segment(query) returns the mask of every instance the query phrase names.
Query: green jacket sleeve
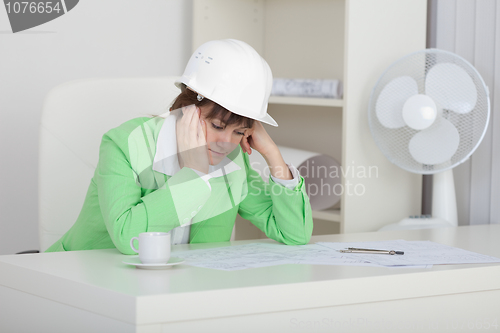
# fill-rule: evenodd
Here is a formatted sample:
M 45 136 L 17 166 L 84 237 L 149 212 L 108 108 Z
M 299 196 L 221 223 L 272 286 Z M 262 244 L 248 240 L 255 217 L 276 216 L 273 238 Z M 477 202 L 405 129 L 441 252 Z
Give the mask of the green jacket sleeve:
M 210 196 L 210 188 L 192 169 L 184 168 L 171 177 L 158 189 L 144 188 L 137 180 L 137 171 L 133 169 L 129 159 L 130 155 L 128 146 L 130 131 L 117 128 L 105 134 L 100 147 L 99 162 L 94 175 L 94 181 L 97 187 L 100 208 L 108 232 L 115 246 L 124 254 L 133 254 L 129 244 L 131 238 L 142 232 L 167 232 L 190 220 L 200 205 L 207 201 Z
M 244 218 L 250 221 L 266 234 L 266 236 L 279 242 L 289 245 L 300 245 L 309 243 L 313 228 L 312 212 L 309 200 L 305 190 L 304 181 L 303 177 L 300 177 L 299 183 L 293 191 L 281 185 L 276 183 L 269 176 L 269 184 L 263 181 L 260 175 L 251 167 L 247 154 L 244 154 L 245 164 L 247 171 L 247 184 L 248 190 L 246 196 L 240 204 L 238 213 Z

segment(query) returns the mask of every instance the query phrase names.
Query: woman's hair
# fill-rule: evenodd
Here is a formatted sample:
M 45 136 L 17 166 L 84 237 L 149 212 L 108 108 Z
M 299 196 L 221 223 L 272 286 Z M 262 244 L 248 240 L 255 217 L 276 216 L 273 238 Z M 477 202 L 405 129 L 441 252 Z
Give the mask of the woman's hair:
M 200 101 L 197 99 L 198 93 L 185 87 L 183 84 L 181 88 L 181 93 L 177 96 L 172 105 L 170 111 L 194 104 L 198 107 L 208 106 L 212 105 L 212 108 L 206 116 L 209 119 L 219 119 L 223 124 L 228 125 L 239 125 L 250 128 L 253 126 L 254 121 L 253 119 L 238 115 L 230 111 L 218 104 L 206 98 L 204 98 Z

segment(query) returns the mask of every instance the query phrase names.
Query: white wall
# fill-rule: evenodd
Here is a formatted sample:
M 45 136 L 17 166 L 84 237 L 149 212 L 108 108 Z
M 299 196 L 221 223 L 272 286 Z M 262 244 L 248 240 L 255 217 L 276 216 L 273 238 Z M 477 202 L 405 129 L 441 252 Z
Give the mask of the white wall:
M 28 249 L 38 249 L 37 208 L 38 129 L 43 101 L 48 91 L 55 86 L 67 81 L 91 77 L 123 77 L 180 75 L 191 53 L 192 1 L 180 0 L 87 0 L 79 2 L 75 8 L 57 19 L 26 31 L 12 34 L 5 9 L 0 9 L 0 171 L 1 178 L 0 205 L 0 254 L 9 254 Z

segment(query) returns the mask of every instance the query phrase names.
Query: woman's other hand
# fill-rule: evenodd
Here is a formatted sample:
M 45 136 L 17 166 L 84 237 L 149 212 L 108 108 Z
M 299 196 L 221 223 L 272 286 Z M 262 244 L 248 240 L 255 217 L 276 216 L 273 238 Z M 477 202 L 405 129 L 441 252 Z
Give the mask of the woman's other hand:
M 194 105 L 190 105 L 181 109 L 183 116 L 177 121 L 176 128 L 177 145 L 180 167 L 188 167 L 204 173 L 208 173 L 209 167 L 209 158 L 206 139 L 206 124 L 202 119 L 200 122 L 200 116 L 201 110 Z
M 246 132 L 240 143 L 243 151 L 251 155 L 252 149 L 257 150 L 264 158 L 270 169 L 272 176 L 281 179 L 292 179 L 293 177 L 284 161 L 278 148 L 263 126 L 259 121 L 255 121 L 253 127 Z
M 261 155 L 266 156 L 272 151 L 278 150 L 276 145 L 263 126 L 259 121 L 255 120 L 252 128 L 246 131 L 245 135 L 242 139 L 240 145 L 243 151 L 248 153 L 250 155 L 253 149 L 257 150 Z

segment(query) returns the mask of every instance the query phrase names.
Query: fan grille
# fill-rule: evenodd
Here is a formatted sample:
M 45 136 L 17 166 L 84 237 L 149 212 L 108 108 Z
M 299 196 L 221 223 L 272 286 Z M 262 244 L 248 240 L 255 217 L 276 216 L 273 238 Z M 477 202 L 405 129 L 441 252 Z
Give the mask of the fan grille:
M 408 171 L 421 174 L 432 174 L 452 168 L 466 160 L 474 151 L 481 141 L 487 128 L 490 107 L 487 88 L 477 70 L 464 59 L 452 53 L 434 49 L 425 49 L 402 58 L 388 68 L 376 84 L 372 92 L 369 104 L 369 126 L 376 143 L 383 153 L 391 162 Z M 444 63 L 451 63 L 459 66 L 470 76 L 477 90 L 477 101 L 472 111 L 465 113 L 460 113 L 442 108 L 442 117 L 448 120 L 457 128 L 460 139 L 458 149 L 449 161 L 438 164 L 428 165 L 417 162 L 411 155 L 408 148 L 411 138 L 419 132 L 406 125 L 399 128 L 389 128 L 382 125 L 376 114 L 376 105 L 378 97 L 387 84 L 398 77 L 409 76 L 416 81 L 419 94 L 426 94 L 425 87 L 426 74 L 434 65 Z M 444 89 L 438 93 L 451 99 L 455 98 L 456 92 Z M 446 136 L 441 139 L 446 141 Z

